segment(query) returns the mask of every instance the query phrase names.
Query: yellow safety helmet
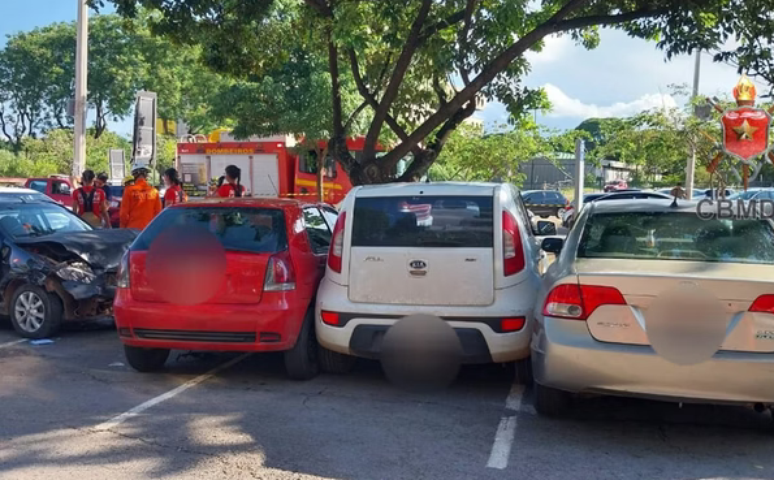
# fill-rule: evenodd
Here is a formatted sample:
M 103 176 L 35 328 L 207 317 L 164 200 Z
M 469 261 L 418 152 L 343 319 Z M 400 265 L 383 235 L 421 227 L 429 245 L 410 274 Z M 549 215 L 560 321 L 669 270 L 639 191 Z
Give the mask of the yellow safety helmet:
M 130 176 L 132 175 L 125 177 L 122 182 L 124 186 L 126 186 L 132 184 L 135 180 L 134 176 Z

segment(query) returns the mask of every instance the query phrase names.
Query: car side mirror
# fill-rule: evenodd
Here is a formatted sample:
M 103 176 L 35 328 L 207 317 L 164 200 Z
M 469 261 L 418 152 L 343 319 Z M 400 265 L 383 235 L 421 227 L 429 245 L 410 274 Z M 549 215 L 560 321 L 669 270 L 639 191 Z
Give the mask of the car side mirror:
M 550 221 L 537 221 L 537 235 L 540 236 L 557 235 L 556 225 Z
M 547 238 L 542 241 L 541 245 L 541 249 L 548 253 L 559 254 L 563 247 L 564 243 L 564 239 L 560 238 Z

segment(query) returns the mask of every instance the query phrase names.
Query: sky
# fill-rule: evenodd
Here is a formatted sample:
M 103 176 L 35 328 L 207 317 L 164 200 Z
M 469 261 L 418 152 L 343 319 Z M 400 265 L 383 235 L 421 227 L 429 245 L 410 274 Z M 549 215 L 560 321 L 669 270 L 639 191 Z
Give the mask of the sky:
M 543 52 L 527 54 L 533 69 L 523 82 L 529 87 L 544 87 L 553 106 L 549 113 L 537 113 L 538 123 L 552 128 L 563 129 L 574 128 L 588 117 L 628 116 L 645 109 L 683 105 L 687 99 L 670 95 L 670 85 L 679 84 L 692 85 L 695 58 L 687 56 L 676 57 L 667 63 L 663 54 L 653 43 L 630 38 L 624 33 L 612 30 L 602 30 L 600 47 L 590 51 L 578 46 L 568 36 L 548 38 Z M 74 21 L 77 15 L 77 0 L 0 0 L 3 4 L 0 19 L 0 44 L 4 43 L 6 35 L 59 21 Z M 729 95 L 739 76 L 732 66 L 712 62 L 711 55 L 703 54 L 700 73 L 700 94 L 709 95 Z M 507 115 L 502 105 L 493 103 L 477 114 L 489 128 L 507 121 Z M 109 127 L 121 134 L 131 134 L 131 121 L 127 120 Z

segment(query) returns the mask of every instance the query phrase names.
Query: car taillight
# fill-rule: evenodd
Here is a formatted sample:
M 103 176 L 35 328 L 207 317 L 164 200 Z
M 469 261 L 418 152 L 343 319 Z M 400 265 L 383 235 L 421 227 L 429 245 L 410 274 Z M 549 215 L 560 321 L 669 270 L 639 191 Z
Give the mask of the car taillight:
M 281 291 L 294 290 L 296 285 L 295 280 L 295 273 L 289 252 L 285 251 L 276 254 L 271 257 L 268 262 L 265 282 L 264 287 L 264 291 Z
M 749 308 L 749 312 L 765 313 L 769 313 L 774 314 L 774 295 L 770 294 L 765 294 L 758 297 Z
M 128 250 L 123 256 L 119 266 L 117 277 L 117 288 L 130 288 L 130 264 L 129 260 L 130 256 L 130 252 Z
M 525 265 L 525 260 L 522 242 L 517 223 L 513 215 L 506 211 L 502 211 L 502 242 L 504 270 L 504 275 L 507 276 L 513 275 L 521 271 Z
M 323 322 L 328 325 L 334 326 L 338 326 L 340 322 L 340 318 L 338 313 L 326 311 L 321 311 L 321 318 Z
M 544 304 L 543 315 L 547 316 L 580 320 L 586 320 L 600 305 L 627 305 L 623 295 L 615 287 L 569 284 L 563 284 L 555 287 L 549 294 Z
M 526 322 L 526 317 L 513 317 L 511 318 L 504 318 L 501 320 L 500 329 L 503 332 L 513 332 L 521 330 L 524 326 Z
M 344 244 L 344 228 L 346 220 L 346 212 L 342 212 L 338 217 L 333 231 L 328 258 L 328 265 L 331 270 L 337 273 L 341 273 L 342 269 L 342 260 Z

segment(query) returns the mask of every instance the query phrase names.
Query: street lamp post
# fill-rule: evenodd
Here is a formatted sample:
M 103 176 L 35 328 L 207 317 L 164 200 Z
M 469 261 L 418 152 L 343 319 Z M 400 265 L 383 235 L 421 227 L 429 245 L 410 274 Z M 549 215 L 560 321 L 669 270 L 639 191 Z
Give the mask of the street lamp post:
M 86 151 L 86 142 L 85 135 L 87 100 L 88 54 L 88 13 L 87 0 L 78 0 L 77 37 L 75 79 L 74 118 L 74 152 L 72 170 L 72 176 L 77 180 L 85 169 Z
M 690 156 L 686 170 L 686 183 L 685 187 L 687 196 L 688 199 L 692 199 L 692 196 L 694 185 L 696 158 L 696 151 L 695 144 L 692 144 Z M 701 49 L 697 49 L 696 54 L 694 74 L 692 96 L 692 102 L 698 95 L 700 72 Z

